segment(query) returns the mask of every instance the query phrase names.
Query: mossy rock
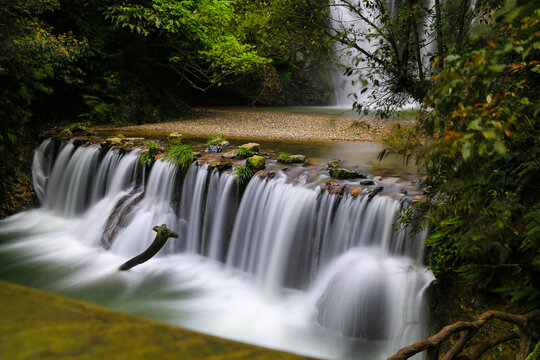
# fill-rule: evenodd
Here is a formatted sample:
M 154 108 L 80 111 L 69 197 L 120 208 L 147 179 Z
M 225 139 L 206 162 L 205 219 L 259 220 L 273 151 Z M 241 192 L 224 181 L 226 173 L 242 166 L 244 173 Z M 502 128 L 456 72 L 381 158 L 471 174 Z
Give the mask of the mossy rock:
M 56 135 L 57 138 L 65 138 L 72 137 L 73 135 L 72 131 L 68 128 L 65 128 Z
M 361 178 L 365 178 L 366 176 L 362 174 L 355 171 L 350 170 L 340 167 L 336 167 L 338 168 L 332 168 L 328 169 L 330 176 L 337 179 L 346 179 Z
M 301 163 L 305 163 L 306 161 L 306 156 L 300 154 L 292 155 L 284 154 L 280 154 L 280 155 L 277 160 L 279 162 L 285 164 Z
M 183 135 L 175 132 L 171 133 L 170 133 L 167 138 L 168 144 L 170 146 L 178 145 L 182 144 L 183 140 Z
M 222 154 L 222 158 L 228 159 L 232 159 L 236 157 L 236 152 L 237 151 L 234 150 L 230 151 L 226 153 Z
M 132 150 L 135 146 L 135 144 L 131 141 L 126 141 L 128 142 L 125 142 L 119 147 L 118 151 L 123 154 L 128 152 Z
M 265 167 L 265 158 L 261 156 L 255 155 L 245 160 L 246 161 L 246 165 L 255 171 L 263 170 Z
M 232 162 L 227 160 L 228 161 L 215 161 L 208 164 L 210 165 L 208 165 L 210 169 L 215 169 L 220 172 L 227 170 L 232 168 Z
M 239 150 L 240 148 L 252 153 L 259 153 L 260 149 L 260 144 L 256 143 L 247 143 L 240 146 L 239 145 Z

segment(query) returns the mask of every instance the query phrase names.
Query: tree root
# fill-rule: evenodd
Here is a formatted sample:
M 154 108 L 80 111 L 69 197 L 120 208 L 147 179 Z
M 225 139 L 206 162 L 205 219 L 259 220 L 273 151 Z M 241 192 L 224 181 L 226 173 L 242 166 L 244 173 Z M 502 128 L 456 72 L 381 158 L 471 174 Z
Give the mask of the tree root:
M 520 339 L 520 353 L 518 359 L 526 359 L 531 349 L 532 337 L 530 333 L 530 326 L 532 321 L 540 318 L 540 310 L 535 310 L 523 315 L 518 315 L 491 310 L 482 314 L 477 320 L 468 322 L 460 321 L 444 327 L 441 331 L 425 340 L 422 340 L 401 349 L 394 355 L 386 360 L 405 360 L 420 352 L 427 350 L 427 355 L 426 360 L 474 360 L 478 359 L 486 352 L 498 344 L 515 339 Z M 484 324 L 494 318 L 516 325 L 520 329 L 516 332 L 512 332 L 478 345 L 471 351 L 469 355 L 462 354 L 463 349 L 469 340 L 471 340 Z M 442 343 L 452 335 L 463 331 L 464 332 L 456 343 L 444 354 L 439 354 L 439 350 Z

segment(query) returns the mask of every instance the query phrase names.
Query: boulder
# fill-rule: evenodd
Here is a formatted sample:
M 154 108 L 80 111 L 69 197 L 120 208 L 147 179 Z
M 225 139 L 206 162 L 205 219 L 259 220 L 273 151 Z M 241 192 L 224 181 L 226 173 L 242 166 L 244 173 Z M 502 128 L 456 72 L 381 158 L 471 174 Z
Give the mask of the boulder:
M 255 171 L 257 171 L 261 170 L 265 168 L 265 160 L 266 159 L 261 156 L 255 155 L 245 160 L 246 161 L 246 165 Z
M 175 132 L 168 134 L 167 141 L 169 146 L 179 145 L 182 144 L 183 139 L 183 135 Z

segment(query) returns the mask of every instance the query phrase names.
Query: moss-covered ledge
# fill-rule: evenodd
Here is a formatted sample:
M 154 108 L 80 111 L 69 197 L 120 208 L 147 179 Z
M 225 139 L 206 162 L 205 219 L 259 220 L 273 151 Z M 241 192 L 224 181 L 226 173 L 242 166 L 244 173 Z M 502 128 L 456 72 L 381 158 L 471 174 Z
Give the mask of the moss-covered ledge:
M 258 359 L 305 359 L 304 357 L 244 344 L 194 332 L 140 317 L 123 313 L 77 300 L 31 288 L 6 282 L 0 280 L 0 359 L 131 359 Z

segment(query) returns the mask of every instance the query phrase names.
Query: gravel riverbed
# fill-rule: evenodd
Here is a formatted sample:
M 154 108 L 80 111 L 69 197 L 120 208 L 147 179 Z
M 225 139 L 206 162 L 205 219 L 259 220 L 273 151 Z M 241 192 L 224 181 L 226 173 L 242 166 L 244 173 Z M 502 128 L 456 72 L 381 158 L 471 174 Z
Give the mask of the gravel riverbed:
M 205 137 L 213 134 L 217 134 L 230 138 L 276 139 L 283 140 L 317 142 L 346 142 L 350 141 L 369 142 L 380 142 L 389 135 L 391 128 L 398 122 L 394 120 L 384 120 L 327 114 L 316 114 L 233 108 L 195 108 L 189 116 L 166 122 L 138 125 L 115 127 L 114 131 L 130 133 L 138 132 L 145 133 L 165 134 L 176 132 L 188 135 Z M 95 130 L 112 130 L 112 128 L 100 127 Z

